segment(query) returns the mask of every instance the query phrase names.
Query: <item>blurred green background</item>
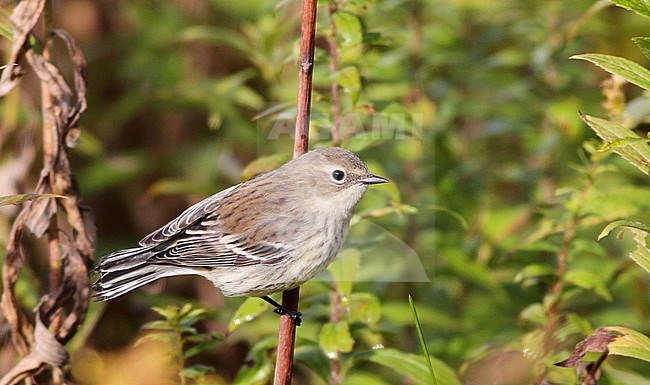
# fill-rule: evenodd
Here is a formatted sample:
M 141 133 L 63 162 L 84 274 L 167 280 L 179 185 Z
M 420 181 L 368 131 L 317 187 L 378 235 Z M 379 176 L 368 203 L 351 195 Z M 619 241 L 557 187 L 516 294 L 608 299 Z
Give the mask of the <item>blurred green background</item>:
M 647 65 L 647 61 L 631 39 L 649 31 L 649 20 L 601 0 L 320 1 L 318 17 L 311 147 L 332 145 L 333 105 L 339 106 L 343 136 L 337 145 L 354 150 L 376 173 L 392 180 L 390 185 L 370 189 L 361 203 L 343 256 L 330 271 L 331 279 L 308 283 L 302 290 L 303 325 L 298 330 L 295 384 L 368 384 L 423 383 L 420 344 L 407 295 L 412 294 L 426 342 L 442 384 L 569 384 L 578 381 L 574 370 L 551 365 L 570 356 L 576 343 L 601 326 L 623 326 L 649 334 L 650 276 L 627 256 L 635 246 L 630 236 L 596 239 L 603 228 L 614 219 L 628 219 L 649 223 L 650 194 L 647 177 L 616 155 L 597 151 L 600 142 L 578 113 L 622 119 L 644 137 L 649 100 L 639 87 L 613 81 L 605 71 L 569 56 L 590 52 L 621 56 Z M 238 0 L 130 1 L 76 1 L 54 2 L 54 25 L 70 32 L 81 44 L 89 62 L 89 99 L 78 147 L 70 153 L 82 195 L 95 212 L 99 241 L 96 257 L 130 246 L 196 201 L 289 159 L 293 142 L 288 133 L 295 111 L 300 5 L 297 1 Z M 86 327 L 71 344 L 73 381 L 84 384 L 213 383 L 265 384 L 272 380 L 273 349 L 278 321 L 267 305 L 226 298 L 202 278 L 182 277 L 162 281 L 104 305 L 93 304 Z M 24 150 L 15 143 L 38 134 L 38 91 L 26 80 L 19 94 L 3 99 L 2 160 L 17 159 Z M 647 362 L 618 356 L 607 358 L 600 384 L 649 384 L 650 370 Z M 39 173 L 39 146 L 29 177 L 12 179 L 7 193 L 29 192 Z M 25 304 L 36 301 L 43 269 L 36 261 L 23 294 Z M 384 273 L 412 269 L 425 273 L 430 282 L 406 274 L 397 279 L 380 279 Z M 13 213 L 2 211 L 0 242 L 5 243 Z M 336 46 L 339 66 L 331 68 L 331 44 Z M 339 83 L 339 101 L 332 97 L 332 82 Z M 389 354 L 371 354 L 381 347 Z

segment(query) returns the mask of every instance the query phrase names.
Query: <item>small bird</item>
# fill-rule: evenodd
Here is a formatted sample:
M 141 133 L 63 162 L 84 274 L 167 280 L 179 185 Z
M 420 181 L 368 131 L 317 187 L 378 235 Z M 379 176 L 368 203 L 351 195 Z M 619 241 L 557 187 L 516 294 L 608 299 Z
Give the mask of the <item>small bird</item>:
M 290 316 L 299 326 L 301 313 L 284 308 L 268 296 L 273 293 L 295 288 L 323 271 L 337 254 L 346 237 L 354 209 L 369 185 L 389 182 L 385 178 L 372 174 L 361 160 L 350 151 L 334 147 L 313 150 L 277 168 L 219 192 L 190 207 L 166 225 L 143 238 L 137 247 L 118 251 L 103 257 L 95 269 L 99 276 L 93 286 L 95 301 L 107 301 L 163 277 L 186 275 L 199 275 L 208 279 L 227 296 L 260 297 L 274 306 L 276 313 Z

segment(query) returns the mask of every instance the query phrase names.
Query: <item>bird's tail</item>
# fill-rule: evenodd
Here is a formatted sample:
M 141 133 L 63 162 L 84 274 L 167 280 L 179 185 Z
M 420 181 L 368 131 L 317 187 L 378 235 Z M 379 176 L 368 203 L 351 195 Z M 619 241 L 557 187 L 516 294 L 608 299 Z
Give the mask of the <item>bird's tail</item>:
M 113 299 L 146 284 L 150 283 L 160 278 L 170 275 L 171 272 L 164 266 L 148 263 L 157 252 L 154 247 L 139 247 L 122 250 L 102 257 L 98 265 L 95 270 L 99 273 L 99 277 L 93 285 L 94 297 L 96 301 L 105 301 Z

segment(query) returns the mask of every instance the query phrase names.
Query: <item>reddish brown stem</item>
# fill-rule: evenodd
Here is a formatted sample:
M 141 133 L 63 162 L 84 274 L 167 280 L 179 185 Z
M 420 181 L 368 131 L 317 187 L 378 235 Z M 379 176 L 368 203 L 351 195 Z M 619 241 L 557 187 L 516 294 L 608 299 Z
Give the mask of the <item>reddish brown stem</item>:
M 294 148 L 294 157 L 298 157 L 307 152 L 308 148 L 309 119 L 311 102 L 312 82 L 315 35 L 317 0 L 303 0 L 302 9 L 301 34 L 301 41 L 299 61 L 299 75 Z M 290 385 L 292 376 L 293 357 L 295 342 L 295 323 L 288 317 L 282 316 L 280 322 L 278 341 L 278 347 L 274 380 L 274 385 Z M 291 290 L 283 292 L 282 304 L 286 308 L 294 311 L 298 311 L 299 293 L 299 287 Z
M 295 337 L 296 327 L 294 322 L 289 316 L 282 316 L 280 319 L 280 324 L 278 338 L 278 344 L 275 373 L 274 382 L 275 385 L 288 385 L 291 383 L 293 362 L 293 356 L 295 344 Z M 282 304 L 286 308 L 294 311 L 298 309 L 299 295 L 299 287 L 297 288 L 283 292 Z
M 312 80 L 315 37 L 316 14 L 317 0 L 303 0 L 301 32 L 301 40 L 299 60 L 299 75 L 297 109 L 294 148 L 294 157 L 298 157 L 308 151 L 308 147 L 309 118 L 311 103 Z

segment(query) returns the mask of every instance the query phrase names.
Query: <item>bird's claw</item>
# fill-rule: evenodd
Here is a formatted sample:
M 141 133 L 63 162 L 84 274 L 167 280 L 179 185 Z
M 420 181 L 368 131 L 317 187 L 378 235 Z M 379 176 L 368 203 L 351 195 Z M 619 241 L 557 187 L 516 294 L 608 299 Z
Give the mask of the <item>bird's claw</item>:
M 285 315 L 287 316 L 294 322 L 295 326 L 300 326 L 302 322 L 301 318 L 302 314 L 302 313 L 298 311 L 294 311 L 283 307 L 279 307 L 275 309 L 274 310 L 275 313 L 281 315 Z

